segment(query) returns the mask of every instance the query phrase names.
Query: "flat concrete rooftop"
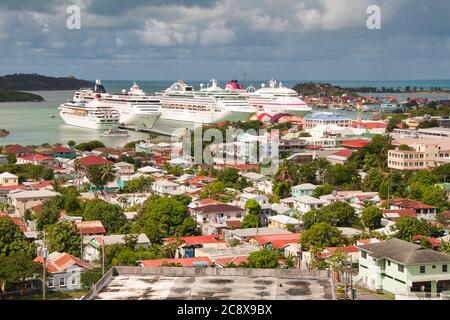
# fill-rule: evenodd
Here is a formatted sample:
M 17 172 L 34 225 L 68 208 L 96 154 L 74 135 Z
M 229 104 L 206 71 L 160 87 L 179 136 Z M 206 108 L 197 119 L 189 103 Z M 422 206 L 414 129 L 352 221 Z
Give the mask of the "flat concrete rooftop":
M 132 267 L 136 270 L 124 269 L 114 271 L 102 278 L 96 286 L 84 299 L 95 300 L 151 300 L 158 299 L 203 300 L 277 300 L 333 300 L 331 282 L 326 273 L 316 274 L 303 274 L 299 271 L 282 270 L 241 269 L 235 268 L 220 269 L 214 268 L 152 268 Z

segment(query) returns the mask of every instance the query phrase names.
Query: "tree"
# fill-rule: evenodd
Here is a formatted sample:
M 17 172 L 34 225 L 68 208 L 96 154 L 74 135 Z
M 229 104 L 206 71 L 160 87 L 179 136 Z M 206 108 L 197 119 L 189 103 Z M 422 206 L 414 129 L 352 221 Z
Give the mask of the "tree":
M 351 227 L 357 221 L 357 217 L 355 211 L 352 206 L 348 203 L 343 201 L 339 201 L 324 207 L 320 210 L 320 214 L 323 218 L 319 220 L 321 220 L 329 223 L 334 226 L 339 227 Z
M 433 238 L 442 236 L 442 231 L 435 227 L 428 221 L 422 219 L 418 219 L 410 217 L 402 217 L 395 221 L 395 228 L 396 230 L 395 237 L 406 241 L 410 241 L 415 235 L 421 235 L 427 237 L 433 237 Z
M 349 188 L 353 189 L 358 187 L 360 182 L 360 177 L 358 172 L 357 167 L 354 163 L 349 162 L 344 165 L 340 164 L 336 164 L 330 167 L 325 175 L 325 182 L 330 184 L 336 187 Z
M 98 198 L 86 201 L 84 205 L 83 213 L 82 213 L 84 220 L 89 221 L 100 220 L 108 232 L 112 233 L 116 232 L 127 223 L 127 220 L 121 209 L 118 205 L 112 204 Z
M 250 253 L 247 260 L 247 265 L 249 268 L 268 269 L 272 269 L 277 268 L 279 264 L 278 260 L 282 258 L 282 255 L 278 252 L 274 250 L 270 250 L 265 248 L 258 251 Z
M 433 186 L 435 185 L 427 187 L 427 188 L 423 191 L 421 200 L 426 204 L 435 206 L 441 209 L 446 209 L 448 206 L 448 198 L 447 191 L 439 186 Z
M 238 170 L 233 168 L 225 168 L 221 170 L 220 170 L 218 174 L 218 181 L 222 182 L 226 185 L 234 184 L 234 183 L 238 182 L 239 178 L 240 178 Z
M 17 254 L 25 254 L 31 257 L 34 253 L 34 247 L 26 241 L 25 235 L 21 232 L 18 226 L 10 219 L 6 217 L 0 217 L 0 260 L 7 256 Z
M 312 197 L 318 198 L 321 196 L 325 195 L 332 194 L 334 190 L 334 186 L 330 185 L 332 184 L 326 184 L 318 186 L 314 189 Z
M 46 232 L 46 237 L 48 244 L 48 248 L 50 252 L 58 251 L 61 252 L 65 252 L 75 256 L 80 257 L 80 235 L 78 230 L 75 225 L 71 222 L 67 221 L 61 221 L 57 223 L 49 226 L 48 225 Z
M 367 176 L 364 178 L 363 185 L 363 190 L 365 191 L 369 191 L 374 192 L 374 191 L 378 192 L 379 189 L 381 184 L 382 183 L 384 178 L 382 170 L 378 168 L 372 168 L 367 172 Z
M 91 151 L 97 148 L 104 148 L 105 146 L 102 142 L 97 140 L 93 140 L 93 141 L 86 142 L 78 144 L 76 147 L 77 150 L 82 151 Z
M 261 207 L 258 202 L 253 199 L 249 199 L 246 203 L 245 206 L 246 211 L 247 209 L 247 213 L 241 223 L 241 228 L 253 228 L 260 227 L 261 223 L 259 215 L 261 210 Z
M 450 254 L 450 242 L 442 241 L 441 241 L 439 249 L 439 251 L 446 254 Z
M 300 240 L 300 244 L 302 245 L 302 250 L 308 251 L 311 245 L 312 246 L 320 248 L 342 246 L 347 244 L 348 240 L 344 234 L 340 230 L 325 222 L 321 222 L 314 225 L 308 230 L 303 233 Z
M 204 199 L 209 198 L 216 199 L 216 201 L 219 197 L 219 194 L 223 194 L 225 191 L 225 186 L 223 182 L 220 182 L 216 181 L 205 186 L 202 191 L 199 198 Z
M 124 192 L 128 193 L 143 192 L 148 192 L 154 181 L 153 177 L 148 177 L 142 176 L 136 179 L 133 179 L 127 182 L 125 188 L 124 187 Z
M 74 160 L 73 166 L 77 179 L 77 188 L 79 191 L 80 187 L 80 178 L 81 164 L 79 159 L 78 158 Z
M 24 290 L 24 282 L 27 278 L 35 276 L 37 274 L 41 274 L 42 270 L 42 266 L 38 263 L 34 262 L 30 256 L 26 254 L 22 253 L 18 253 L 13 255 L 0 258 L 0 293 L 3 300 L 4 297 L 5 287 L 8 282 L 22 282 L 21 291 Z
M 328 169 L 330 168 L 331 164 L 327 159 L 320 157 L 314 160 L 312 164 L 316 171 L 319 177 L 322 182 L 324 181 L 325 175 Z
M 67 143 L 67 145 L 71 148 L 73 148 L 76 144 L 77 143 L 73 140 L 69 140 Z
M 110 163 L 103 166 L 102 165 L 101 172 L 101 178 L 104 183 L 105 184 L 106 184 L 115 180 L 116 179 L 116 175 L 114 167 Z
M 152 198 L 148 203 L 144 203 L 144 211 L 138 216 L 137 221 L 151 241 L 153 243 L 161 243 L 162 238 L 171 237 L 179 237 L 199 234 L 198 228 L 195 222 L 188 213 L 186 205 L 176 199 L 167 197 Z
M 291 184 L 287 181 L 277 181 L 273 183 L 273 193 L 279 197 L 282 198 L 286 198 L 290 196 L 291 192 Z
M 53 203 L 49 200 L 45 200 L 43 204 L 43 208 L 41 212 L 36 213 L 34 219 L 36 222 L 36 228 L 39 232 L 40 231 L 44 230 L 44 228 L 50 225 L 57 223 L 60 217 L 60 208 L 59 208 Z
M 369 229 L 370 230 L 381 228 L 381 220 L 383 216 L 383 212 L 380 209 L 373 205 L 372 205 L 363 209 L 361 216 L 361 219 L 365 227 Z

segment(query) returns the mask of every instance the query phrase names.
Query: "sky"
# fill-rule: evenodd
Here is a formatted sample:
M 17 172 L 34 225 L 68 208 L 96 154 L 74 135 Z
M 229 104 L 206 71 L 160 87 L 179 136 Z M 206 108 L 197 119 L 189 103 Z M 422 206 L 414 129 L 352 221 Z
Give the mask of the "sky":
M 254 80 L 275 78 L 285 80 L 385 80 L 450 79 L 450 0 L 195 0 L 136 0 L 132 1 L 114 0 L 0 0 L 0 75 L 15 73 L 38 73 L 53 76 L 73 75 L 85 79 L 124 80 L 169 80 L 178 79 L 201 80 L 214 78 L 225 80 L 232 78 Z M 371 5 L 378 5 L 381 13 L 381 29 L 368 30 L 366 22 L 369 17 L 366 9 Z M 71 17 L 67 10 L 71 4 L 80 7 L 80 29 L 67 29 L 67 19 Z

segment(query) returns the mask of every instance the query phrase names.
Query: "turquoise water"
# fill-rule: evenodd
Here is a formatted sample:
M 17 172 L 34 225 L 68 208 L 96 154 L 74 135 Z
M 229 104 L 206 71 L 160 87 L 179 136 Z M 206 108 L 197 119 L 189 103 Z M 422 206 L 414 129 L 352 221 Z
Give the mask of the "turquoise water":
M 103 141 L 108 146 L 121 146 L 130 141 L 146 138 L 148 134 L 142 133 L 130 132 L 131 137 L 101 137 L 101 131 L 66 126 L 58 114 L 57 106 L 73 96 L 73 91 L 40 91 L 36 93 L 44 97 L 45 101 L 41 102 L 0 103 L 0 128 L 9 130 L 11 134 L 3 140 L 5 144 L 17 143 L 26 145 L 30 144 L 55 143 L 66 143 L 70 140 L 81 142 L 95 139 Z M 395 82 L 391 81 L 385 82 L 367 82 L 363 81 L 351 82 L 327 81 L 334 84 L 344 86 L 403 86 L 407 85 L 414 86 L 437 86 L 450 89 L 450 81 L 427 81 L 419 82 L 413 81 Z M 148 92 L 152 92 L 164 90 L 171 85 L 174 81 L 137 81 L 141 88 Z M 192 124 L 183 122 L 159 120 L 154 127 L 164 131 L 169 132 L 177 128 L 191 128 Z M 102 81 L 108 92 L 118 92 L 122 89 L 128 89 L 131 85 L 131 81 Z M 244 86 L 252 84 L 257 88 L 264 81 L 245 81 Z M 449 99 L 448 95 L 424 95 L 436 99 Z M 284 86 L 292 86 L 300 81 L 284 81 Z M 201 81 L 184 81 L 198 88 Z M 399 94 L 401 100 L 408 96 L 416 96 L 420 94 Z M 351 118 L 356 118 L 355 113 L 346 112 Z M 222 87 L 226 81 L 220 81 Z M 55 118 L 49 118 L 52 114 Z

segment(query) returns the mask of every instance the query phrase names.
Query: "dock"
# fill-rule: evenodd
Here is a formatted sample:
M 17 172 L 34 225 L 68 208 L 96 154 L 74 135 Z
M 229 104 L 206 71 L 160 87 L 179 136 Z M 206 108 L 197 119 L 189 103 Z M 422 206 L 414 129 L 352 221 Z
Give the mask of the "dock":
M 177 138 L 179 138 L 179 136 L 178 136 L 166 131 L 154 128 L 149 128 L 133 126 L 125 125 L 120 125 L 118 128 L 127 130 L 132 131 L 138 132 L 153 133 L 157 134 L 161 136 Z

